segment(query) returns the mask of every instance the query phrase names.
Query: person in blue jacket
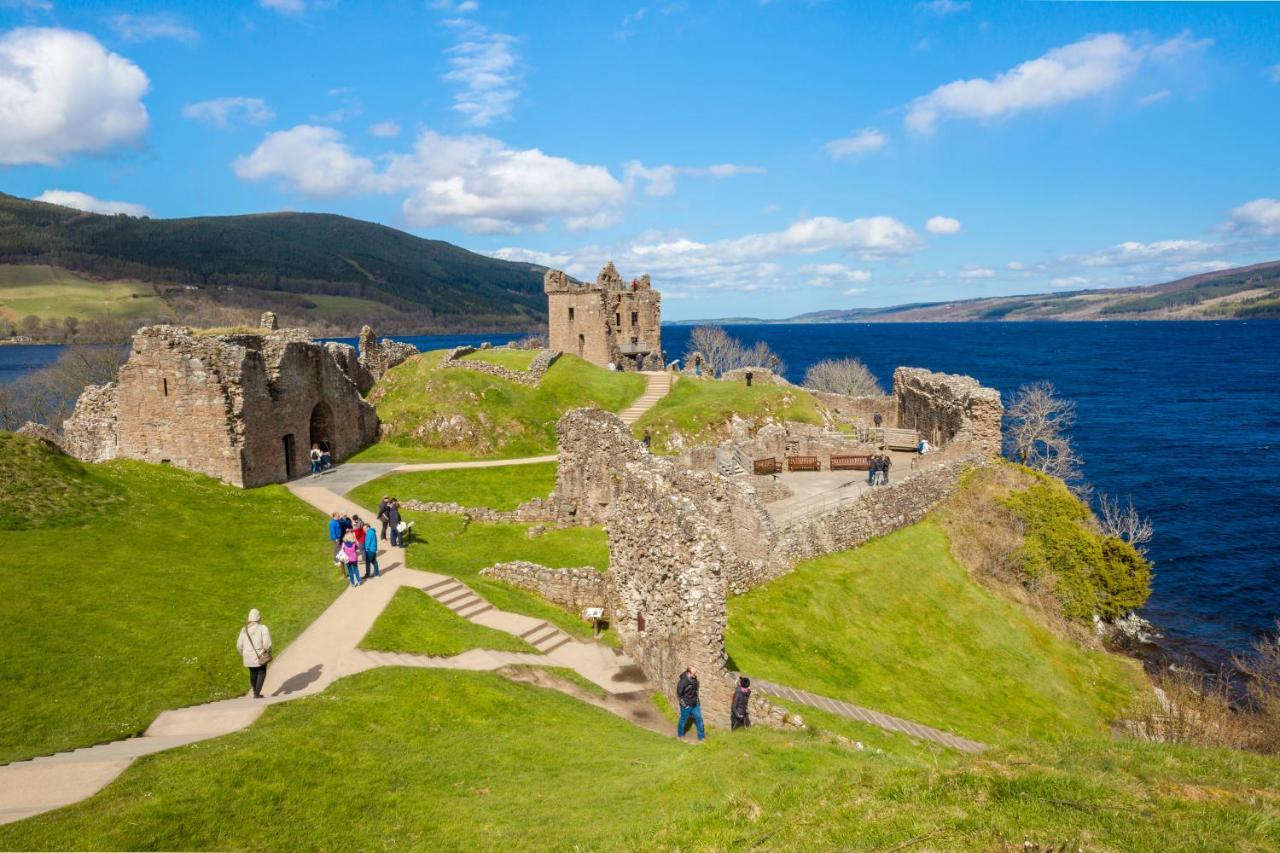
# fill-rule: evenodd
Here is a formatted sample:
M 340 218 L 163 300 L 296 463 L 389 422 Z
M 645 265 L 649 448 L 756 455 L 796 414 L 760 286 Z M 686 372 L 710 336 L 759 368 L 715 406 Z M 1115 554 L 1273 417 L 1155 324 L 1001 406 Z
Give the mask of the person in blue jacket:
M 335 511 L 332 515 L 328 525 L 329 537 L 334 549 L 334 560 L 338 562 L 339 553 L 344 532 L 341 520 L 341 514 Z
M 362 523 L 364 532 L 363 548 L 364 564 L 364 574 L 362 579 L 367 580 L 371 576 L 380 578 L 380 570 L 377 558 L 378 550 L 378 541 L 376 532 L 372 526 Z

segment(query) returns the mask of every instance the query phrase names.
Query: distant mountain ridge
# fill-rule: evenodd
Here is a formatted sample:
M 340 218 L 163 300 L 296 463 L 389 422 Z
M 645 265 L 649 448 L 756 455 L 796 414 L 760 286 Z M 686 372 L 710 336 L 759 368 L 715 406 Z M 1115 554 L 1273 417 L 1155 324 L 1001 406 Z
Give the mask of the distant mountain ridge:
M 878 308 L 833 309 L 810 312 L 781 320 L 734 318 L 730 320 L 682 321 L 682 325 L 710 322 L 755 323 L 949 322 L 1055 320 L 1063 321 L 1280 318 L 1280 260 L 1201 274 L 1162 284 L 1125 288 L 1083 290 L 910 304 Z
M 443 241 L 420 238 L 389 227 L 331 214 L 283 213 L 168 219 L 95 214 L 0 193 L 0 264 L 37 264 L 66 269 L 97 281 L 126 280 L 152 283 L 164 295 L 166 285 L 219 303 L 257 310 L 275 300 L 304 309 L 309 297 L 346 297 L 411 315 L 418 325 L 457 329 L 528 328 L 545 322 L 546 312 L 542 283 L 543 267 L 486 257 Z

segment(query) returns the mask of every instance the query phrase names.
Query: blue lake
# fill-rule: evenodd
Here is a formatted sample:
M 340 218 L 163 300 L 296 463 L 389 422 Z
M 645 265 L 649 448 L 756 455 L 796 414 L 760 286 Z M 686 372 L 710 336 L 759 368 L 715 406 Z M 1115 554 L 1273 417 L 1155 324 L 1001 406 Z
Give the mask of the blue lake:
M 729 326 L 730 332 L 746 341 L 765 340 L 786 361 L 788 378 L 799 383 L 807 366 L 823 358 L 852 355 L 864 360 L 888 389 L 894 367 L 905 365 L 970 375 L 1008 395 L 1024 384 L 1047 379 L 1079 407 L 1074 439 L 1085 460 L 1085 475 L 1100 491 L 1132 498 L 1157 526 L 1150 553 L 1156 565 L 1154 592 L 1145 612 L 1175 646 L 1212 664 L 1245 649 L 1280 616 L 1280 322 L 1218 322 L 776 325 Z M 0 346 L 0 382 L 56 359 L 59 348 L 49 346 Z M 499 345 L 520 335 L 400 336 L 426 350 L 489 341 Z M 663 331 L 665 349 L 674 356 L 684 352 L 690 328 L 667 326 Z

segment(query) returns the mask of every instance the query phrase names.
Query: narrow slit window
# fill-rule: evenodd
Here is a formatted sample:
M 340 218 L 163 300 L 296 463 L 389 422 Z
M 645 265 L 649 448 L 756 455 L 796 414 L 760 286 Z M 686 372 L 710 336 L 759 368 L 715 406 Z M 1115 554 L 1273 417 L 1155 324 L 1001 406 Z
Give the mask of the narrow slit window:
M 168 387 L 167 378 L 162 378 L 162 384 L 163 394 L 166 398 L 168 395 Z
M 568 318 L 569 322 L 573 322 L 575 318 L 575 308 L 572 306 L 568 306 Z

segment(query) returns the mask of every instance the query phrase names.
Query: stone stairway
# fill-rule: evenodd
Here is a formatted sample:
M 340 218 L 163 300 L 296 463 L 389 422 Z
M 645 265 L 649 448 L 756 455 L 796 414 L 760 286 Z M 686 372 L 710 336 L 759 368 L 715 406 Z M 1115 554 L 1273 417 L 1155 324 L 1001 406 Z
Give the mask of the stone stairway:
M 520 638 L 527 642 L 543 654 L 548 654 L 566 644 L 573 641 L 572 637 L 549 623 L 544 621 L 533 628 L 521 634 Z
M 672 376 L 669 372 L 659 371 L 646 371 L 642 374 L 647 378 L 648 384 L 643 394 L 627 409 L 619 413 L 619 417 L 629 426 L 638 421 L 640 417 L 669 392 L 672 382 Z
M 450 577 L 423 587 L 423 591 L 444 605 L 458 616 L 469 620 L 479 614 L 493 609 L 489 603 L 459 581 Z

